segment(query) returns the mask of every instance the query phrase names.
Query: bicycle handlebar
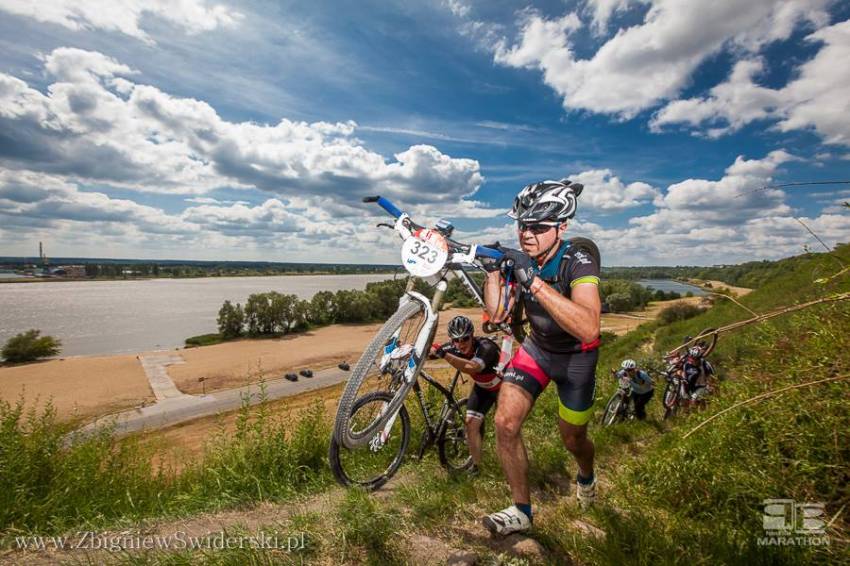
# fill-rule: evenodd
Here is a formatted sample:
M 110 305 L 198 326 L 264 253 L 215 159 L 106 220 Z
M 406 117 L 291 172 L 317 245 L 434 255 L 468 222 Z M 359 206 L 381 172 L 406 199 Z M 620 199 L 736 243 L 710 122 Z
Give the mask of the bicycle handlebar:
M 362 202 L 367 203 L 376 203 L 391 215 L 397 219 L 402 216 L 403 212 L 387 199 L 380 196 L 370 196 L 362 198 Z M 482 257 L 497 260 L 501 259 L 504 254 L 497 249 L 480 246 L 476 246 L 476 257 Z M 461 249 L 469 250 L 469 245 L 456 242 L 446 237 L 447 241 Z M 415 227 L 420 228 L 417 224 L 412 223 Z

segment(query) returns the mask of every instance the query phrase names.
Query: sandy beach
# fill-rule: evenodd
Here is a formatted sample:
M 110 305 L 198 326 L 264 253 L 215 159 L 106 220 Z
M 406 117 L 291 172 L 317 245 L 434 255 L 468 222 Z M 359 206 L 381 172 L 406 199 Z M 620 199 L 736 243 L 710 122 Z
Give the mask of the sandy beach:
M 28 407 L 43 407 L 48 400 L 52 402 L 60 419 L 86 418 L 118 411 L 154 401 L 154 395 L 140 363 L 135 355 L 117 355 L 118 356 L 82 357 L 50 360 L 26 365 L 0 368 L 0 399 L 14 404 L 22 394 Z

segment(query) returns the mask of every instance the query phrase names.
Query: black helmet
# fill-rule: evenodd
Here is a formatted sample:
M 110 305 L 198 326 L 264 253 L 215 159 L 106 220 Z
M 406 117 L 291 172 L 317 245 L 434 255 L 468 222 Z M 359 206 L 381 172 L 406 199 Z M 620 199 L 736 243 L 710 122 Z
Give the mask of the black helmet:
M 448 328 L 448 334 L 451 339 L 458 339 L 473 335 L 474 329 L 472 321 L 464 315 L 454 317 L 449 323 Z
M 529 223 L 544 222 L 561 222 L 574 217 L 576 210 L 576 199 L 581 193 L 583 189 L 583 184 L 571 182 L 567 178 L 559 181 L 548 180 L 525 186 L 516 197 L 513 207 L 508 216 L 521 222 Z

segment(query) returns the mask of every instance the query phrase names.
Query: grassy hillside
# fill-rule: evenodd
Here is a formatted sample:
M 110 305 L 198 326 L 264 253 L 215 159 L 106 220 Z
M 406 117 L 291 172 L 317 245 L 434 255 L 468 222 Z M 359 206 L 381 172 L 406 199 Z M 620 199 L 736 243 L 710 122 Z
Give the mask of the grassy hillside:
M 587 514 L 577 511 L 572 485 L 576 467 L 560 443 L 556 427 L 557 404 L 553 387 L 541 397 L 523 433 L 530 453 L 536 539 L 543 545 L 533 562 L 608 564 L 639 563 L 752 564 L 847 563 L 850 514 L 850 379 L 794 390 L 734 409 L 685 439 L 685 435 L 705 419 L 741 401 L 781 387 L 850 374 L 850 303 L 822 305 L 723 336 L 712 358 L 722 377 L 719 392 L 704 412 L 681 416 L 669 423 L 660 422 L 660 388 L 651 405 L 649 422 L 590 428 L 596 445 L 601 489 L 601 503 Z M 253 417 L 246 411 L 237 435 L 216 437 L 203 460 L 187 466 L 180 474 L 151 469 L 145 443 L 115 444 L 103 436 L 64 450 L 61 433 L 49 415 L 23 415 L 13 407 L 0 405 L 0 524 L 6 548 L 15 534 L 71 531 L 87 526 L 121 528 L 150 517 L 178 518 L 221 508 L 244 508 L 260 501 L 301 503 L 285 506 L 259 525 L 270 533 L 306 532 L 309 547 L 299 554 L 233 550 L 200 555 L 153 552 L 133 557 L 133 562 L 293 562 L 419 563 L 414 535 L 424 535 L 446 547 L 472 549 L 484 564 L 522 564 L 524 559 L 511 558 L 501 543 L 490 541 L 479 525 L 480 516 L 509 504 L 508 490 L 495 457 L 491 421 L 488 426 L 481 477 L 447 477 L 432 453 L 421 462 L 408 461 L 394 487 L 374 496 L 332 488 L 324 459 L 328 427 L 317 414 L 290 431 L 265 416 Z M 651 364 L 688 334 L 752 316 L 739 306 L 720 298 L 717 305 L 700 316 L 666 326 L 651 322 L 603 347 L 598 371 L 597 414 L 615 387 L 608 370 L 628 356 Z M 758 312 L 850 289 L 848 273 L 823 284 L 814 282 L 840 270 L 836 258 L 818 254 L 783 261 L 773 277 L 741 301 Z M 818 547 L 762 546 L 762 501 L 771 497 L 825 503 L 831 545 Z M 317 506 L 314 499 L 319 492 L 338 494 Z M 850 266 L 850 245 L 835 254 Z M 604 539 L 587 535 L 592 526 L 604 530 Z

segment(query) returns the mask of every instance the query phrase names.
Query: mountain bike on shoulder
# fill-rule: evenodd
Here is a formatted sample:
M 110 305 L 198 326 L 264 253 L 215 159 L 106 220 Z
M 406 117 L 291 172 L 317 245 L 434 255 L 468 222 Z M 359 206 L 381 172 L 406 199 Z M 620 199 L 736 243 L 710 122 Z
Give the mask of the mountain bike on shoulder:
M 433 230 L 418 225 L 389 201 L 381 197 L 367 197 L 363 202 L 375 202 L 396 218 L 394 225 L 378 224 L 393 229 L 402 237 L 402 263 L 412 276 L 395 312 L 377 333 L 355 366 L 339 402 L 330 449 L 331 464 L 341 484 L 356 483 L 375 490 L 397 471 L 407 447 L 409 432 L 409 416 L 403 404 L 411 389 L 415 392 L 425 416 L 426 428 L 420 448 L 420 455 L 435 439 L 441 448 L 441 461 L 448 469 L 468 467 L 468 449 L 464 448 L 464 458 L 457 454 L 466 443 L 464 430 L 465 400 L 456 400 L 454 394 L 458 375 L 447 389 L 422 369 L 435 337 L 440 309 L 450 273 L 461 280 L 479 304 L 484 307 L 482 290 L 469 275 L 467 268 L 482 268 L 484 261 L 496 262 L 504 255 L 496 249 L 456 242 L 450 238 L 453 228 L 449 223 L 440 223 Z M 388 466 L 378 465 L 365 476 L 354 481 L 345 461 L 366 458 L 365 451 L 360 456 L 349 454 L 367 446 L 372 454 L 387 454 Z M 444 403 L 437 422 L 430 421 L 418 381 L 420 376 L 444 396 Z M 414 277 L 421 278 L 436 288 L 432 300 L 413 290 Z M 510 327 L 502 322 L 497 327 L 511 337 Z
M 694 344 L 700 348 L 702 358 L 713 352 L 719 339 L 715 328 L 707 328 L 702 331 L 694 338 L 686 337 L 682 345 L 665 355 L 667 366 L 663 374 L 667 383 L 662 401 L 664 409 L 663 419 L 668 419 L 677 413 L 680 407 L 689 402 L 691 398 L 687 383 L 682 370 L 687 354 L 687 348 L 690 344 Z M 710 389 L 706 388 L 702 395 L 710 393 Z

